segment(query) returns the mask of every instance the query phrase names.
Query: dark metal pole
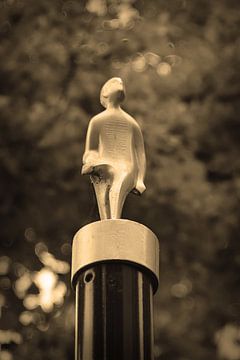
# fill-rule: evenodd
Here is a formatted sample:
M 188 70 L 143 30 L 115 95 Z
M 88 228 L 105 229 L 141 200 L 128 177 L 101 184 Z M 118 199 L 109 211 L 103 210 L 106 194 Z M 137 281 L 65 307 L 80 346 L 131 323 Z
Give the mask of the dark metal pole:
M 131 265 L 119 262 L 111 262 L 96 265 L 80 273 L 77 280 L 76 291 L 76 331 L 75 360 L 149 360 L 153 359 L 153 331 L 152 298 L 153 291 L 150 276 L 136 267 Z
M 75 236 L 73 242 L 72 275 L 72 283 L 76 290 L 76 325 L 75 360 L 153 360 L 153 309 L 152 298 L 157 289 L 158 285 L 159 248 L 157 237 L 148 228 L 141 224 L 129 220 L 119 219 L 109 219 L 88 224 L 79 230 Z

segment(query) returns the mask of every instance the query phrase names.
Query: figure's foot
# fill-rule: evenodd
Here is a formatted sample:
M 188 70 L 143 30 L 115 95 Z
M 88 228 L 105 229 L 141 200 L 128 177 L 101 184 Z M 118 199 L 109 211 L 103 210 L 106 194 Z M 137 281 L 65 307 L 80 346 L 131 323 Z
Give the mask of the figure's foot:
M 142 181 L 138 181 L 135 188 L 133 189 L 133 193 L 138 194 L 136 195 L 141 195 L 146 189 L 146 187 Z

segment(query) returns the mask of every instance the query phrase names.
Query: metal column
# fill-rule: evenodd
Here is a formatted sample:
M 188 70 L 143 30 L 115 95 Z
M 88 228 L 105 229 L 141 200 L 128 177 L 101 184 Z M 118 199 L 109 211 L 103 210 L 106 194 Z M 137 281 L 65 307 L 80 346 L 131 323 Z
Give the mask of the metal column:
M 76 343 L 75 347 L 76 355 L 75 360 L 82 360 L 105 359 L 108 360 L 149 360 L 153 359 L 153 328 L 152 305 L 152 287 L 149 276 L 143 273 L 136 268 L 128 264 L 112 262 L 112 263 L 98 264 L 81 273 L 77 279 L 76 294 Z
M 157 290 L 158 280 L 158 242 L 155 236 L 149 229 L 142 225 L 128 220 L 107 220 L 90 224 L 83 228 L 76 234 L 73 245 L 73 261 L 72 276 L 73 284 L 76 290 L 76 317 L 75 360 L 153 360 L 153 293 Z

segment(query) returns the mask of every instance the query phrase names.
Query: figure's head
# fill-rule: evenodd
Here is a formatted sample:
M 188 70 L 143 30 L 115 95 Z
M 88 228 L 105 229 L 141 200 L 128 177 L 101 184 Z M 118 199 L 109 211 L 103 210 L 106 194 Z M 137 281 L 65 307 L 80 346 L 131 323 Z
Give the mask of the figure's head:
M 109 104 L 116 106 L 120 105 L 123 101 L 125 97 L 125 91 L 123 83 L 121 79 L 122 78 L 114 77 L 107 81 L 103 86 L 101 90 L 100 97 L 100 102 L 106 109 Z

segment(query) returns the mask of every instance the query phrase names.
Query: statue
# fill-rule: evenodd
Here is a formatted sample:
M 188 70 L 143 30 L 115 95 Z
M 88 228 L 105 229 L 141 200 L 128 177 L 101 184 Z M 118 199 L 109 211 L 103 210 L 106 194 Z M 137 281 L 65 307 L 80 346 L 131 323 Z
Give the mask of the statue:
M 146 162 L 143 138 L 140 128 L 134 118 L 121 109 L 120 105 L 123 101 L 125 97 L 125 91 L 123 83 L 120 78 L 115 77 L 107 81 L 103 86 L 101 90 L 100 97 L 101 104 L 107 109 L 93 117 L 90 121 L 87 133 L 85 152 L 83 156 L 83 161 L 82 174 L 89 174 L 93 184 L 96 195 L 101 220 L 102 219 L 120 219 L 124 202 L 129 192 L 137 194 L 141 194 L 145 191 L 144 179 L 146 167 Z

